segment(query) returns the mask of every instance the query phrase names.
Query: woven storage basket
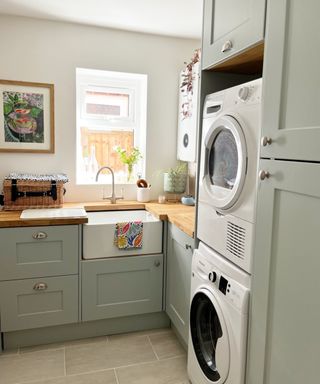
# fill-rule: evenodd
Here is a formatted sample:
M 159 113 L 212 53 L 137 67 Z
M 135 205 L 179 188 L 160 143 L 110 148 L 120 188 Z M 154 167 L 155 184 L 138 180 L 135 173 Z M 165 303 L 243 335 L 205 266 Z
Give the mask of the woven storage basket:
M 20 210 L 32 208 L 58 208 L 62 207 L 65 190 L 63 186 L 68 180 L 65 174 L 41 175 L 15 174 L 11 174 L 5 178 L 3 187 L 4 193 L 4 210 Z

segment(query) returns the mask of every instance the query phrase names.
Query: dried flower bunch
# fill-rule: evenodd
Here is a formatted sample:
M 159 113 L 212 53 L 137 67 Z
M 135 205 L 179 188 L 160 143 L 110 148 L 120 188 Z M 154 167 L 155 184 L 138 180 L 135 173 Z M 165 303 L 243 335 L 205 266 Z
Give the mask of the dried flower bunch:
M 182 74 L 182 83 L 180 87 L 182 92 L 193 93 L 193 82 L 194 78 L 193 69 L 194 65 L 200 61 L 200 49 L 196 49 L 192 57 L 191 62 L 187 63 L 188 62 L 183 63 L 186 64 L 186 67 Z

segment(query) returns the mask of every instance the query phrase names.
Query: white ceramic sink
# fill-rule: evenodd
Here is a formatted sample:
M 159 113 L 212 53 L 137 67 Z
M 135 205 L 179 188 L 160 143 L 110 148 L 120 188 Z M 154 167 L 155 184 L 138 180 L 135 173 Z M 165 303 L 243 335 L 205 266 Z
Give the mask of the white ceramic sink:
M 162 253 L 162 222 L 147 211 L 143 210 L 132 210 L 130 211 L 114 211 L 92 212 L 87 213 L 88 219 L 88 223 L 83 225 L 83 259 L 95 259 L 122 256 L 147 254 Z M 143 245 L 141 249 L 120 250 L 114 244 L 114 235 L 116 223 L 123 222 L 129 222 L 132 221 L 143 221 Z

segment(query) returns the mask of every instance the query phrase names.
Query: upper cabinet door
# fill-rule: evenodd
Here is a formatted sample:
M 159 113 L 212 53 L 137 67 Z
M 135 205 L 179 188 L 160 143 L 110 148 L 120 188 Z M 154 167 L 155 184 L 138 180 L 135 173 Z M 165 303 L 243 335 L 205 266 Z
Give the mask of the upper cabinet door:
M 232 56 L 264 39 L 265 13 L 265 8 L 266 0 L 204 0 L 203 38 L 202 57 L 202 69 L 209 68 L 231 56 Z
M 262 124 L 261 157 L 269 158 L 303 160 L 308 161 L 320 161 L 320 76 L 319 61 L 320 31 L 319 24 L 320 4 L 319 0 L 311 0 L 307 3 L 300 0 L 269 0 L 267 18 L 265 48 L 263 97 Z

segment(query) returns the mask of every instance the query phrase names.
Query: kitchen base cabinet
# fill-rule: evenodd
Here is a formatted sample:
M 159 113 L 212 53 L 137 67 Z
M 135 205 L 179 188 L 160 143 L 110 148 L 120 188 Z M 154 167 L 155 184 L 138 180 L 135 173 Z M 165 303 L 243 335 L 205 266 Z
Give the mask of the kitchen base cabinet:
M 99 260 L 82 261 L 82 321 L 88 321 L 133 315 L 147 313 L 162 311 L 163 268 L 163 254 L 156 254 L 154 255 L 122 257 Z
M 185 343 L 188 344 L 189 324 L 190 286 L 191 288 L 191 271 L 192 253 L 194 244 L 194 240 L 169 222 L 168 229 L 167 254 L 167 270 L 166 293 L 166 311 L 177 331 L 180 335 Z
M 74 323 L 78 321 L 78 275 L 70 276 L 48 277 L 33 279 L 17 280 L 2 282 L 0 284 L 1 327 L 1 332 L 6 332 L 18 330 L 50 326 L 69 323 Z
M 66 225 L 62 226 L 25 227 L 21 228 L 0 228 L 1 257 L 0 262 L 0 280 L 8 280 L 32 278 L 43 276 L 74 275 L 78 273 L 79 263 L 79 229 L 77 225 Z

